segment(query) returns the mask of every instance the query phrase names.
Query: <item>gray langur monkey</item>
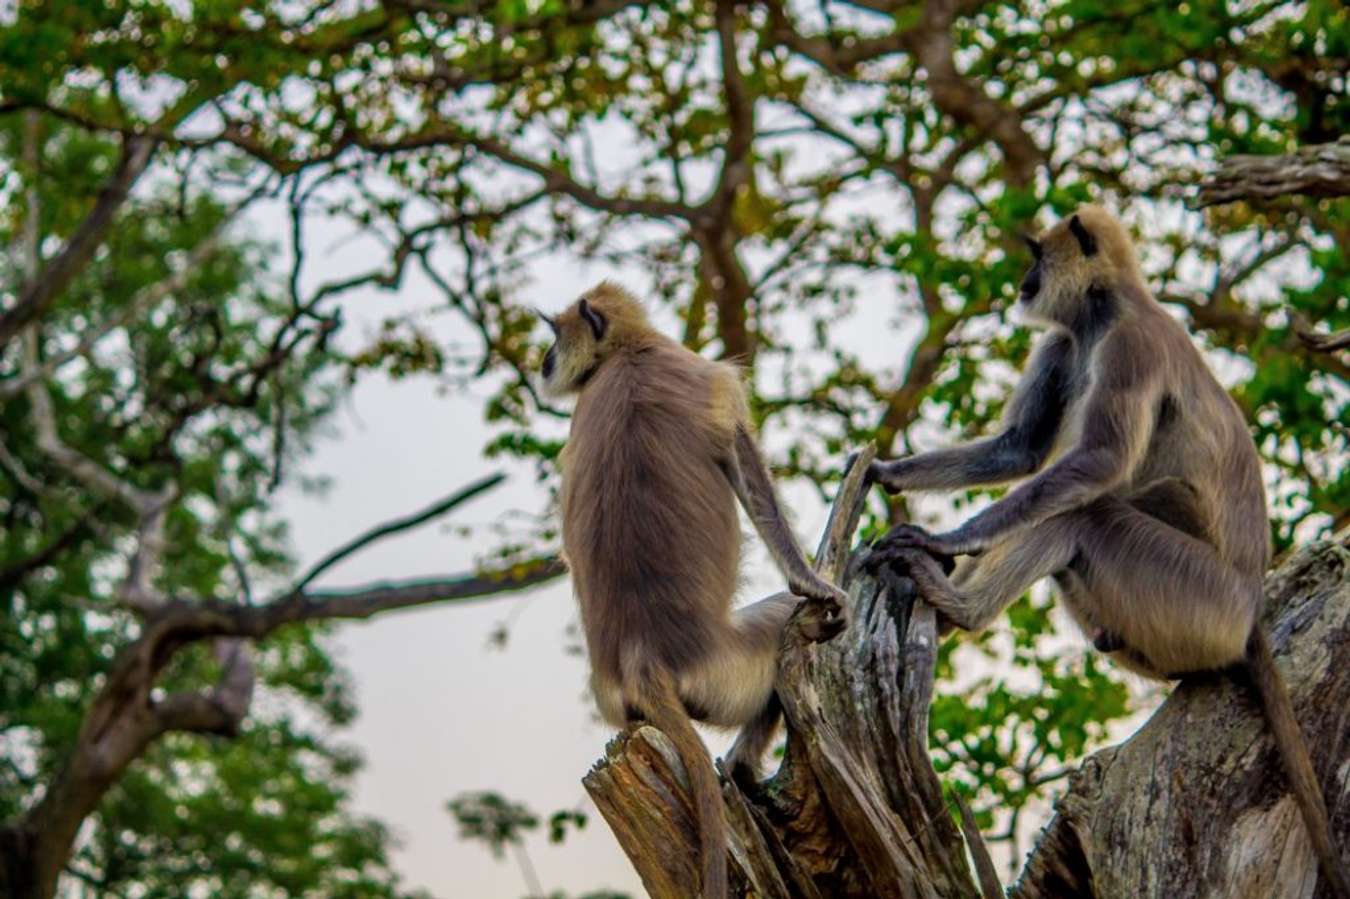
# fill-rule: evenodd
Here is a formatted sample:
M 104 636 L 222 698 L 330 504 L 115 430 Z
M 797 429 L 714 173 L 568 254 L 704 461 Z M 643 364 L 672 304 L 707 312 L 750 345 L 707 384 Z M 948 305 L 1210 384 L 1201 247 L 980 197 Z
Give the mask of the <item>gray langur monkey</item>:
M 1019 304 L 1028 318 L 1046 326 L 1006 411 L 999 434 L 970 444 L 873 464 L 868 475 L 890 492 L 958 488 L 1023 480 L 1008 494 L 950 532 L 931 534 L 908 524 L 894 529 L 873 547 L 869 567 L 900 559 L 947 625 L 980 631 L 1041 577 L 1053 577 L 1071 616 L 1098 648 L 1135 673 L 1161 680 L 1243 664 L 1257 690 L 1326 881 L 1340 899 L 1350 899 L 1350 884 L 1331 838 L 1326 804 L 1259 616 L 1271 547 L 1259 456 L 1241 411 L 1212 374 L 1184 328 L 1156 301 L 1145 285 L 1133 244 L 1123 226 L 1105 210 L 1086 206 L 1036 240 L 1027 239 L 1035 262 L 1021 285 Z M 943 567 L 953 556 L 975 556 L 960 561 L 949 581 Z
M 808 598 L 798 619 L 804 637 L 821 642 L 843 630 L 845 593 L 818 576 L 808 564 L 780 510 L 770 474 L 754 440 L 741 374 L 734 366 L 704 359 L 651 327 L 641 303 L 621 288 L 605 281 L 553 319 L 543 315 L 556 337 L 543 362 L 544 387 L 552 395 L 577 395 L 569 437 L 562 453 L 561 517 L 564 554 L 578 597 L 596 701 L 603 719 L 617 727 L 642 718 L 664 732 L 677 749 L 690 779 L 699 823 L 701 894 L 712 899 L 727 897 L 725 825 L 716 774 L 690 719 L 721 727 L 747 726 L 728 759 L 738 780 L 752 779 L 782 715 L 773 690 L 780 637 L 803 597 Z M 733 612 L 741 547 L 738 498 L 785 577 L 791 590 Z

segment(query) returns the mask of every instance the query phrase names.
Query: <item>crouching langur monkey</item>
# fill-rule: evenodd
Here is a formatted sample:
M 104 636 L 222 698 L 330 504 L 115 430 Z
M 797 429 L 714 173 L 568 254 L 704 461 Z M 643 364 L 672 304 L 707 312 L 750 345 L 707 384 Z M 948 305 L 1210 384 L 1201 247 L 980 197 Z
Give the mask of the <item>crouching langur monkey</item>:
M 1267 637 L 1259 625 L 1263 576 L 1272 555 L 1258 453 L 1241 412 L 1207 367 L 1187 333 L 1149 293 L 1125 228 L 1103 209 L 1087 206 L 1028 245 L 1035 260 L 1021 286 L 1019 304 L 1028 319 L 1049 327 L 1034 351 L 997 435 L 975 443 L 874 464 L 868 474 L 889 491 L 956 489 L 1026 478 L 1004 497 L 950 532 L 931 534 L 909 524 L 892 530 L 874 548 L 869 565 L 902 559 L 924 596 L 952 626 L 980 630 L 1041 577 L 1053 577 L 1072 617 L 1099 649 L 1140 675 L 1163 680 L 1244 663 L 1261 701 L 1327 882 L 1341 899 L 1350 899 L 1350 885 L 1331 840 L 1326 805 Z M 965 555 L 949 581 L 939 561 Z
M 807 639 L 826 640 L 844 628 L 844 593 L 819 577 L 807 563 L 779 508 L 770 474 L 753 437 L 740 372 L 731 365 L 706 360 L 652 328 L 640 303 L 620 287 L 605 281 L 549 322 L 556 339 L 543 361 L 544 387 L 552 395 L 577 394 L 569 437 L 562 455 L 561 517 L 564 554 L 573 579 L 592 671 L 591 685 L 603 718 L 617 727 L 641 718 L 663 731 L 679 751 L 694 794 L 700 831 L 702 895 L 715 899 L 727 897 L 725 830 L 717 776 L 690 719 L 725 728 L 747 725 L 729 759 L 738 778 L 753 775 L 776 730 L 781 711 L 773 692 L 780 636 L 803 596 L 808 600 L 797 620 Z M 786 578 L 790 591 L 733 612 L 741 545 L 738 498 Z

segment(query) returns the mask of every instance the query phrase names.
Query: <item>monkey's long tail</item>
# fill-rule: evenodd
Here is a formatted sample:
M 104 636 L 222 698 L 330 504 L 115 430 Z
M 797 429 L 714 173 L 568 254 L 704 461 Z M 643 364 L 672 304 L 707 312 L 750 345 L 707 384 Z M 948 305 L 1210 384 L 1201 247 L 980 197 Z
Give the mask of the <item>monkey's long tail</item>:
M 644 682 L 640 694 L 648 705 L 639 709 L 645 718 L 665 734 L 674 745 L 686 770 L 693 795 L 698 824 L 700 845 L 701 895 L 708 899 L 726 899 L 728 892 L 726 868 L 726 840 L 722 801 L 716 773 L 708 753 L 692 724 L 676 690 L 672 676 L 662 669 L 648 665 L 642 678 Z
M 1275 662 L 1269 639 L 1259 624 L 1254 628 L 1248 644 L 1248 668 L 1285 767 L 1293 793 L 1300 808 L 1325 880 L 1338 899 L 1350 899 L 1350 881 L 1332 841 L 1327 807 L 1284 681 Z

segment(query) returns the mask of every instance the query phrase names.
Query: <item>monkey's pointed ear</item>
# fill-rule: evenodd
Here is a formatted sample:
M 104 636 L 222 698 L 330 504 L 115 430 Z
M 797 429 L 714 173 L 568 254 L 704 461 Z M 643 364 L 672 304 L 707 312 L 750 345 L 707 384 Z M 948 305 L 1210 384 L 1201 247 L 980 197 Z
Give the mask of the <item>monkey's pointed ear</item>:
M 558 329 L 556 318 L 550 316 L 538 308 L 532 308 L 532 310 L 537 317 L 549 326 L 552 331 L 557 335 Z
M 1039 261 L 1043 258 L 1043 247 L 1040 241 L 1024 233 L 1021 237 L 1028 247 L 1034 258 Z
M 601 340 L 607 328 L 607 322 L 603 314 L 593 308 L 584 297 L 579 303 L 579 312 L 582 318 L 590 327 L 597 341 Z
M 1073 215 L 1069 223 L 1070 230 L 1078 241 L 1084 256 L 1091 257 L 1097 253 L 1098 245 L 1095 237 L 1082 223 L 1078 215 Z

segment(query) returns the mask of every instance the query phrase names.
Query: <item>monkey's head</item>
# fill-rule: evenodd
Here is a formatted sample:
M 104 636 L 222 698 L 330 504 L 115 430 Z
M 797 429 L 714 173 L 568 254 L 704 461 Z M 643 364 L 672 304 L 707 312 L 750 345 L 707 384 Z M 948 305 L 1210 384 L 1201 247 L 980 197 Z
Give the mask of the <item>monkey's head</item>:
M 1019 304 L 1027 316 L 1033 319 L 1070 326 L 1078 319 L 1092 289 L 1114 285 L 1125 279 L 1143 283 L 1133 243 L 1122 224 L 1106 210 L 1096 206 L 1084 206 L 1068 219 L 1061 221 L 1038 238 L 1025 238 L 1035 260 L 1021 284 Z
M 638 337 L 651 331 L 644 309 L 639 301 L 622 287 L 604 280 L 555 317 L 539 314 L 554 332 L 555 342 L 546 353 L 542 368 L 544 391 L 552 397 L 579 392 L 609 356 Z

